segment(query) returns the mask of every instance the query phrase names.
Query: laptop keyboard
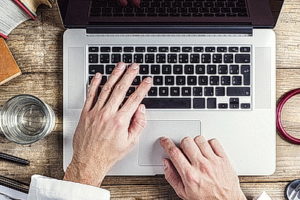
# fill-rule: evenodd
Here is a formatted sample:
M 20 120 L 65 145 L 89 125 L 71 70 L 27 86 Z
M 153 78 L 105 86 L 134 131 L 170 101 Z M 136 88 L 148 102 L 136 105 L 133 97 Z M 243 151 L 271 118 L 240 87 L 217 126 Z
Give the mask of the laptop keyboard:
M 246 3 L 246 0 L 142 0 L 141 3 L 140 8 L 129 6 L 123 8 L 118 5 L 117 1 L 109 0 L 93 0 L 91 6 L 90 15 L 93 16 L 120 17 L 132 17 L 136 16 L 141 17 L 202 17 L 247 17 L 248 15 Z
M 143 102 L 147 108 L 154 109 L 207 109 L 220 110 L 229 109 L 233 110 L 246 109 L 251 110 L 251 76 L 252 46 L 216 46 L 212 45 L 204 46 L 122 46 L 111 46 L 89 45 L 87 50 L 88 72 L 89 84 L 96 72 L 100 72 L 103 76 L 101 86 L 103 86 L 112 72 L 116 63 L 121 61 L 129 64 L 134 62 L 140 64 L 140 71 L 138 76 L 136 77 L 126 95 L 128 96 L 133 93 L 142 80 L 149 76 L 153 78 L 153 85 Z

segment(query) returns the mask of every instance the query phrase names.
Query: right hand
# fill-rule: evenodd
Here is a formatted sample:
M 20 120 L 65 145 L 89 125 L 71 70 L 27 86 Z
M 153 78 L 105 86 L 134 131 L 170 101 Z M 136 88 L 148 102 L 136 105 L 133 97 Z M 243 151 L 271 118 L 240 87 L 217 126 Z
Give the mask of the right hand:
M 174 189 L 179 197 L 185 200 L 247 200 L 241 189 L 239 184 L 239 180 L 222 147 L 216 139 L 208 141 L 202 136 L 198 136 L 194 139 L 187 137 L 182 140 L 179 148 L 168 138 L 161 138 L 160 142 L 165 151 L 168 155 L 170 159 L 164 159 L 165 173 L 165 177 L 166 179 Z

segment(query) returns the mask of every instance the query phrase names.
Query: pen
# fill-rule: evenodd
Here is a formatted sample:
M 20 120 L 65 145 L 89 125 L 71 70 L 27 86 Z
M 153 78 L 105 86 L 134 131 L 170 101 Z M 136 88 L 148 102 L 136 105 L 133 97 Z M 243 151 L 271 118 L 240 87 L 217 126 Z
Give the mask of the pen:
M 17 190 L 21 192 L 28 193 L 29 188 L 29 184 L 24 183 L 20 181 L 16 180 L 6 177 L 0 175 L 0 185 L 13 189 Z
M 29 165 L 30 163 L 29 161 L 18 157 L 3 153 L 0 153 L 0 159 L 1 159 L 12 162 L 17 163 L 23 165 Z

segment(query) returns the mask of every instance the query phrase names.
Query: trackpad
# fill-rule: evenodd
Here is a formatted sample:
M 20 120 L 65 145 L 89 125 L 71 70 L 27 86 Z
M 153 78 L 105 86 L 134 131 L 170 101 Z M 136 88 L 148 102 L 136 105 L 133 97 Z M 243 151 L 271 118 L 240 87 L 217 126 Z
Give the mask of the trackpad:
M 184 137 L 189 136 L 194 137 L 200 134 L 201 126 L 200 121 L 196 120 L 149 120 L 145 129 L 141 136 L 139 146 L 139 165 L 162 165 L 162 159 L 167 157 L 159 143 L 159 138 L 164 136 L 171 138 L 177 145 Z

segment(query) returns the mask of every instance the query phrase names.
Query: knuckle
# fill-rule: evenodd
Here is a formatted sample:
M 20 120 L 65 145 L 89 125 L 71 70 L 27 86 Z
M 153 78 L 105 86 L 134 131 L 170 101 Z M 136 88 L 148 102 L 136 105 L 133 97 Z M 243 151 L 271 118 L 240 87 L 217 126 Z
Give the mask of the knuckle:
M 114 123 L 117 127 L 123 127 L 124 125 L 124 121 L 122 117 L 118 116 L 116 118 L 115 116 Z
M 112 89 L 112 85 L 110 83 L 106 83 L 103 88 L 103 91 L 111 91 Z
M 174 146 L 174 147 L 169 148 L 169 153 L 171 157 L 176 157 L 181 153 L 179 149 L 178 148 Z
M 200 184 L 200 180 L 195 176 L 195 172 L 194 174 L 191 170 L 187 170 L 189 171 L 186 171 L 185 177 L 186 179 L 188 184 L 193 185 L 198 184 L 196 185 Z
M 115 87 L 117 89 L 123 91 L 125 90 L 125 88 L 123 84 L 118 83 Z

